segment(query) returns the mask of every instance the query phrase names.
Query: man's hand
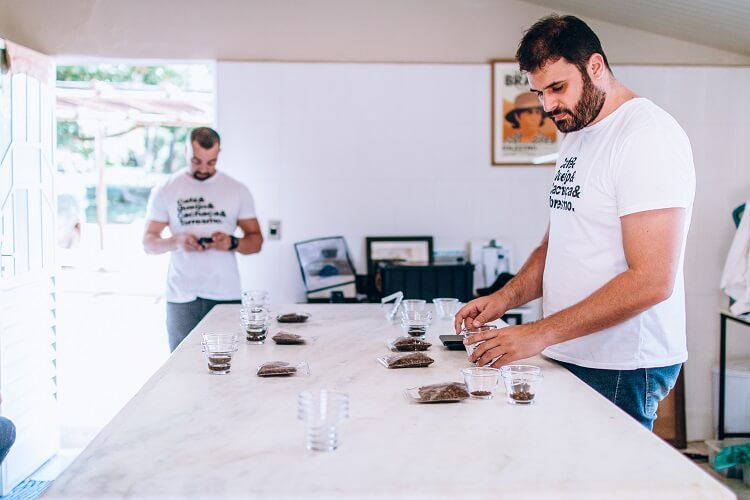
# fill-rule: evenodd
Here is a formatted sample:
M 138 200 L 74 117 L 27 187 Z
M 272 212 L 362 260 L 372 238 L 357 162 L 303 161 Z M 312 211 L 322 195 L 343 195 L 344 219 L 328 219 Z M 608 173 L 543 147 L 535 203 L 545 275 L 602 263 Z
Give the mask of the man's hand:
M 231 248 L 231 236 L 225 233 L 216 231 L 211 236 L 214 242 L 206 244 L 206 248 L 227 251 Z
M 200 252 L 206 249 L 198 242 L 198 238 L 194 235 L 186 233 L 182 233 L 174 236 L 174 241 L 176 246 L 178 250 L 187 251 L 196 251 Z
M 153 254 L 160 254 L 173 251 L 185 251 L 189 252 L 196 251 L 200 252 L 206 250 L 198 241 L 198 237 L 192 234 L 186 233 L 178 234 L 165 238 L 161 235 L 168 226 L 168 222 L 149 220 L 146 225 L 142 242 L 146 253 Z
M 549 345 L 541 328 L 535 323 L 521 325 L 514 325 L 499 329 L 491 330 L 467 337 L 464 341 L 466 345 L 481 342 L 469 358 L 470 362 L 477 362 L 477 366 L 484 366 L 495 359 L 491 366 L 495 368 L 537 355 Z
M 455 333 L 460 334 L 463 325 L 469 328 L 476 328 L 499 318 L 507 311 L 507 307 L 504 301 L 498 295 L 492 295 L 478 298 L 473 300 L 468 303 L 456 313 L 454 320 Z

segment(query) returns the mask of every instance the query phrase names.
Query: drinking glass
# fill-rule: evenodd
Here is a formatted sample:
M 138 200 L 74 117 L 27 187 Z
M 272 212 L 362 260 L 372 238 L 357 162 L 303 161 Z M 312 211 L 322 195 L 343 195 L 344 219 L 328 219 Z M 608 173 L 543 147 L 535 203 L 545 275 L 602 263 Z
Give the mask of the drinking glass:
M 407 299 L 401 301 L 402 312 L 415 311 L 423 311 L 426 307 L 426 300 L 422 299 Z
M 462 370 L 466 387 L 472 399 L 492 399 L 500 377 L 500 370 L 494 368 L 484 367 L 470 367 Z
M 402 319 L 401 326 L 406 336 L 424 339 L 431 324 L 432 316 L 430 311 L 413 311 L 402 311 Z
M 496 325 L 483 325 L 479 327 L 463 328 L 460 334 L 465 338 L 474 335 L 498 329 Z M 481 342 L 470 344 L 465 344 L 465 348 L 467 352 L 469 357 L 473 354 L 475 350 L 481 343 Z
M 349 395 L 343 392 L 327 390 L 307 391 L 298 394 L 298 418 L 305 424 L 307 449 L 317 451 L 332 451 L 338 448 L 340 441 L 340 429 L 342 422 L 349 417 Z
M 438 319 L 443 320 L 453 319 L 461 304 L 457 298 L 435 298 L 431 301 L 434 303 Z
M 246 341 L 251 344 L 262 344 L 266 339 L 268 329 L 270 322 L 270 316 L 265 310 L 256 308 L 247 308 L 243 307 L 240 311 L 240 322 L 246 334 Z
M 517 405 L 525 405 L 534 404 L 539 386 L 543 379 L 540 367 L 531 365 L 519 365 L 506 365 L 501 368 L 501 375 L 503 379 L 509 403 Z
M 208 363 L 208 368 L 210 373 L 216 375 L 224 375 L 229 373 L 231 368 L 231 361 L 234 354 L 237 350 L 237 339 L 236 335 L 222 334 L 204 334 L 204 340 L 201 344 Z
M 262 290 L 250 290 L 242 293 L 242 303 L 243 307 L 248 309 L 259 308 L 264 310 L 268 310 L 269 302 L 270 304 L 268 291 Z

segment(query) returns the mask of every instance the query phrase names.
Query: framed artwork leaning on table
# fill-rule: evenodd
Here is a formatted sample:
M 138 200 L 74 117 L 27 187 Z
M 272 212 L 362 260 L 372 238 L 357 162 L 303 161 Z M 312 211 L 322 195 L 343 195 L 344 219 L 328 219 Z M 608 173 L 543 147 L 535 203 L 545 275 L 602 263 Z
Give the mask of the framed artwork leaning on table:
M 365 288 L 369 301 L 378 301 L 382 296 L 382 276 L 379 270 L 381 264 L 429 265 L 433 263 L 433 238 L 429 236 L 373 236 L 366 238 L 365 250 L 366 254 L 367 275 Z
M 491 130 L 492 164 L 498 166 L 545 164 L 555 163 L 561 137 L 552 120 L 545 113 L 541 103 L 535 93 L 531 92 L 527 77 L 519 70 L 517 62 L 506 60 L 492 60 L 491 65 L 492 96 L 491 100 L 492 120 Z
M 429 236 L 385 236 L 383 237 L 366 237 L 366 256 L 368 273 L 373 275 L 379 262 L 407 264 L 431 264 L 433 260 L 433 238 Z
M 331 296 L 331 292 L 342 292 L 344 297 L 351 298 L 356 297 L 356 276 L 354 268 L 345 239 L 341 236 L 332 236 L 313 239 L 295 243 L 294 245 L 301 272 L 306 294 L 308 299 L 327 298 Z

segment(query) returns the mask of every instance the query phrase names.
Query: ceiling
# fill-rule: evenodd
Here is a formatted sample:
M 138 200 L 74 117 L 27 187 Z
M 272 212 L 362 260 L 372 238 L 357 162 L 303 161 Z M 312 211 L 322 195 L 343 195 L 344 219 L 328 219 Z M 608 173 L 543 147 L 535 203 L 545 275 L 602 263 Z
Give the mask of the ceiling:
M 318 62 L 479 63 L 492 59 L 512 59 L 524 29 L 550 12 L 573 13 L 587 21 L 601 38 L 610 61 L 615 64 L 750 65 L 750 0 L 211 0 L 111 0 L 0 0 L 0 36 L 47 55 L 74 60 L 84 57 L 105 59 L 190 60 Z
M 667 36 L 745 55 L 750 55 L 750 0 L 588 0 L 523 0 L 528 3 L 553 9 L 559 12 L 571 13 L 645 31 L 662 34 Z

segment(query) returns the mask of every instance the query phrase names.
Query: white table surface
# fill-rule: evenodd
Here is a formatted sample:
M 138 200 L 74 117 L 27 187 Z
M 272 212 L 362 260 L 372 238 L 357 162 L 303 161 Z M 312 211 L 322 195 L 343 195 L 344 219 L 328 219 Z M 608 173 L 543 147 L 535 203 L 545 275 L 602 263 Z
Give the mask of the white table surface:
M 423 405 L 408 402 L 403 393 L 406 388 L 446 381 L 462 381 L 460 369 L 469 365 L 464 352 L 444 350 L 436 336 L 452 331 L 450 321 L 437 321 L 427 338 L 434 343 L 427 353 L 436 360 L 428 369 L 385 369 L 375 358 L 389 353 L 384 341 L 400 334 L 400 327 L 384 318 L 379 305 L 299 304 L 272 307 L 277 312 L 310 311 L 313 317 L 305 324 L 272 325 L 271 334 L 281 329 L 319 338 L 307 346 L 251 345 L 242 342 L 227 376 L 210 375 L 200 348 L 201 332 L 240 332 L 238 305 L 216 306 L 150 380 L 52 485 L 43 498 L 345 498 L 391 497 L 416 498 L 612 499 L 616 498 L 731 499 L 734 495 L 680 454 L 563 369 L 540 357 L 530 360 L 542 367 L 545 380 L 533 406 L 508 405 L 502 390 L 494 400 L 469 400 L 455 404 Z M 303 424 L 296 419 L 296 394 L 314 388 L 340 389 L 349 393 L 351 418 L 343 424 L 341 448 L 332 452 L 306 451 Z M 310 377 L 258 378 L 254 372 L 260 363 L 273 360 L 308 361 L 311 371 Z

